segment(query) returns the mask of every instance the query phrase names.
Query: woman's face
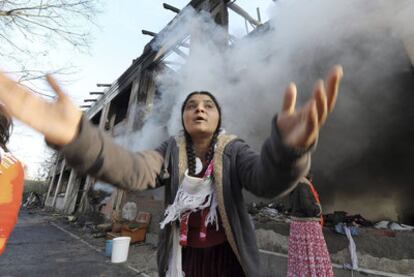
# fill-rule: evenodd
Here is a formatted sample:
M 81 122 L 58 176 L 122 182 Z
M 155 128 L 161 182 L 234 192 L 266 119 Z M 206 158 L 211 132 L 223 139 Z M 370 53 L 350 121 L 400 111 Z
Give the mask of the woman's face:
M 212 136 L 217 128 L 219 120 L 219 113 L 217 107 L 212 99 L 207 95 L 200 94 L 192 95 L 185 105 L 183 115 L 183 121 L 186 131 L 190 134 L 193 139 L 200 137 Z

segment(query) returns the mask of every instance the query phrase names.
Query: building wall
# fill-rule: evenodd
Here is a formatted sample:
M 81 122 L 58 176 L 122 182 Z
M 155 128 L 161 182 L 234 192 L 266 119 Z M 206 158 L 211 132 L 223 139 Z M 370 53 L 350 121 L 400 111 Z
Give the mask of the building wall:
M 150 113 L 156 90 L 154 78 L 154 73 L 158 68 L 163 66 L 161 59 L 165 55 L 170 51 L 169 47 L 164 49 L 162 54 L 156 53 L 149 43 L 140 57 L 134 60 L 132 65 L 114 82 L 86 113 L 89 118 L 92 118 L 92 122 L 113 136 L 118 138 L 118 142 L 131 150 L 131 145 L 127 143 L 129 134 L 142 128 L 146 117 Z M 112 216 L 112 212 L 122 210 L 122 205 L 129 201 L 133 201 L 137 204 L 138 210 L 151 212 L 152 218 L 150 229 L 151 232 L 158 232 L 159 229 L 158 224 L 163 213 L 163 188 L 159 189 L 133 193 L 115 189 L 102 211 L 109 220 Z M 219 5 L 227 1 L 210 0 L 206 1 L 198 1 L 192 1 L 188 4 L 197 9 L 203 9 L 209 11 L 214 11 L 214 17 L 217 23 L 227 27 L 228 21 L 227 7 Z M 70 213 L 74 211 L 75 203 L 80 184 L 73 183 L 73 181 L 67 185 L 67 193 L 71 193 L 65 198 L 58 197 L 53 207 Z M 55 193 L 52 191 L 47 201 L 48 205 L 53 205 L 52 200 Z M 129 94 L 129 100 L 118 96 L 125 93 Z M 121 113 L 121 119 L 116 115 Z M 60 172 L 58 168 L 55 172 Z M 89 184 L 85 184 L 86 189 Z

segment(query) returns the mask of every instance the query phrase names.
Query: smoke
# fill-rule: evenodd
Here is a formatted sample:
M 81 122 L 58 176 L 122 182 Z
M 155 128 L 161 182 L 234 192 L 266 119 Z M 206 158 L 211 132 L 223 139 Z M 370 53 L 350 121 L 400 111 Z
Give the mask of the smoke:
M 334 208 L 337 200 L 344 204 L 348 198 L 360 199 L 370 197 L 378 200 L 380 206 L 382 199 L 396 198 L 396 210 L 411 205 L 400 196 L 413 191 L 410 175 L 412 168 L 409 161 L 414 151 L 411 141 L 414 137 L 412 122 L 414 112 L 410 110 L 414 89 L 414 77 L 406 47 L 414 37 L 411 21 L 414 15 L 414 2 L 409 0 L 388 1 L 356 0 L 337 1 L 323 0 L 281 0 L 272 5 L 270 10 L 271 20 L 244 38 L 234 42 L 228 47 L 223 42 L 227 36 L 226 31 L 215 24 L 209 14 L 186 8 L 159 38 L 153 47 L 161 49 L 189 37 L 191 48 L 187 60 L 178 60 L 184 64 L 175 70 L 165 70 L 157 76 L 157 85 L 162 97 L 155 102 L 152 114 L 143 129 L 142 136 L 151 132 L 154 126 L 166 126 L 168 135 L 175 135 L 182 129 L 181 124 L 180 106 L 186 95 L 195 90 L 208 90 L 217 97 L 223 109 L 223 125 L 228 132 L 236 134 L 258 149 L 270 132 L 271 119 L 279 111 L 285 88 L 290 81 L 297 81 L 299 95 L 298 106 L 309 98 L 315 79 L 323 78 L 334 64 L 343 64 L 345 74 L 336 109 L 321 133 L 317 151 L 313 156 L 313 167 L 316 182 L 323 200 L 328 207 Z

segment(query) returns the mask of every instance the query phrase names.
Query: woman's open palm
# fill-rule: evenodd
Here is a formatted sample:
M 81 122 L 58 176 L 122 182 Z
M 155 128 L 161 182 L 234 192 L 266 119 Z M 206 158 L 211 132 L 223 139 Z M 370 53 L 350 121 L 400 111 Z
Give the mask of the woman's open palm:
M 325 82 L 318 80 L 315 85 L 311 99 L 305 105 L 299 109 L 295 111 L 297 90 L 295 84 L 291 83 L 285 92 L 282 109 L 278 116 L 277 125 L 283 141 L 290 147 L 306 149 L 314 143 L 318 135 L 320 129 L 325 122 L 329 113 L 332 111 L 335 105 L 340 81 L 343 75 L 343 70 L 341 66 L 335 66 L 330 72 Z
M 77 134 L 79 124 L 82 114 L 80 110 L 72 102 L 61 90 L 54 79 L 47 75 L 47 81 L 55 92 L 57 96 L 56 101 L 52 102 L 48 102 L 41 98 L 34 95 L 24 87 L 20 85 L 2 73 L 0 73 L 0 103 L 3 103 L 10 115 L 43 134 L 48 142 L 61 146 L 67 144 L 73 140 Z

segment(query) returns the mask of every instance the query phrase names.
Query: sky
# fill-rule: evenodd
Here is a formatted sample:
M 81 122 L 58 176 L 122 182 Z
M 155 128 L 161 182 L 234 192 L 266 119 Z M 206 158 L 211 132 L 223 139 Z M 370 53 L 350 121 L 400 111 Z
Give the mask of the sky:
M 168 22 L 173 19 L 176 14 L 163 8 L 161 4 L 165 2 L 181 9 L 190 1 L 178 0 L 163 1 L 145 0 L 123 0 L 121 1 L 106 1 L 101 8 L 101 12 L 95 19 L 96 27 L 92 27 L 92 42 L 89 49 L 89 53 L 80 53 L 66 47 L 57 47 L 55 52 L 50 52 L 44 63 L 51 68 L 44 68 L 51 71 L 55 68 L 64 67 L 69 65 L 74 66 L 76 74 L 70 75 L 70 79 L 64 81 L 63 90 L 79 105 L 83 104 L 83 99 L 90 98 L 88 92 L 102 90 L 96 87 L 96 83 L 112 83 L 129 67 L 133 60 L 141 55 L 144 47 L 152 38 L 141 34 L 142 28 L 156 33 L 163 29 Z M 8 148 L 27 166 L 27 178 L 36 178 L 44 160 L 52 151 L 45 145 L 43 137 L 20 123 L 15 121 L 14 131 Z M 235 2 L 249 13 L 252 17 L 257 18 L 256 8 L 260 7 L 262 22 L 266 21 L 269 17 L 269 7 L 274 3 L 270 0 L 239 0 Z M 230 33 L 238 37 L 246 35 L 245 23 L 241 17 L 230 11 Z

